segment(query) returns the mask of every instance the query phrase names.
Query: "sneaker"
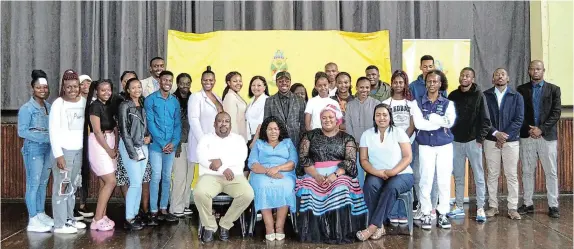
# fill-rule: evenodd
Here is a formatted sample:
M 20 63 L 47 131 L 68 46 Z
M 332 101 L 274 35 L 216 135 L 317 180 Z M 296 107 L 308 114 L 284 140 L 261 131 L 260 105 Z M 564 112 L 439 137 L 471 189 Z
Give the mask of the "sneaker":
M 256 217 L 256 221 L 261 221 L 262 219 L 262 214 L 258 213 Z
M 78 229 L 84 229 L 86 228 L 86 224 L 82 222 L 77 221 L 70 219 L 69 218 L 66 222 L 66 226 L 67 225 L 74 227 Z
M 516 209 L 509 209 L 508 212 L 508 217 L 513 220 L 521 220 L 521 216 L 520 215 L 517 211 Z
M 78 229 L 75 227 L 71 226 L 67 224 L 65 224 L 62 228 L 58 228 L 54 229 L 54 233 L 65 234 L 74 234 L 78 232 Z
M 413 216 L 413 220 L 421 220 L 424 216 L 421 209 L 419 208 L 415 214 Z
M 172 213 L 172 215 L 178 218 L 181 218 L 185 216 L 186 215 L 182 212 L 183 213 Z
M 412 212 L 415 213 L 417 213 L 420 208 L 420 203 L 418 201 L 414 201 L 413 204 L 413 208 Z
M 492 207 L 490 207 L 485 213 L 486 217 L 493 217 L 499 214 L 499 212 L 498 208 Z
M 149 213 L 145 215 L 144 214 L 145 220 L 145 225 L 148 226 L 157 226 L 159 225 L 158 220 L 157 214 L 155 215 L 153 215 Z
M 162 218 L 166 221 L 170 222 L 174 222 L 178 221 L 178 217 L 177 217 L 170 213 L 166 213 L 168 214 L 161 214 L 159 215 L 164 217 Z
M 559 210 L 558 207 L 549 207 L 549 210 L 548 215 L 552 218 L 560 218 Z
M 140 223 L 138 219 L 133 219 L 130 221 L 125 220 L 127 221 L 124 224 L 124 228 L 127 230 L 134 231 L 141 230 L 143 227 L 144 226 Z
M 486 220 L 486 216 L 485 212 L 483 208 L 479 208 L 477 211 L 476 220 L 478 222 L 485 222 Z
M 53 226 L 50 226 L 41 221 L 39 215 L 37 215 L 31 218 L 30 219 L 27 227 L 27 231 L 30 232 L 47 232 L 51 231 L 52 227 Z
M 425 215 L 422 219 L 422 226 L 421 224 L 422 229 L 429 230 L 432 228 L 432 220 L 430 215 Z
M 465 215 L 464 209 L 462 208 L 457 207 L 457 205 L 455 205 L 452 210 L 452 211 L 447 214 L 447 217 L 450 218 L 463 218 Z
M 390 223 L 396 223 L 394 224 L 399 223 L 399 221 L 398 217 L 392 216 L 394 217 L 390 217 L 389 219 Z
M 434 209 L 432 210 L 430 215 L 432 220 L 436 220 L 437 216 L 436 211 L 436 209 Z
M 190 215 L 194 213 L 193 212 L 191 209 L 187 208 L 185 208 L 183 212 L 185 216 L 186 215 Z
M 401 224 L 407 224 L 408 222 L 408 218 L 406 217 L 399 217 L 398 219 L 398 223 Z
M 84 208 L 78 208 L 77 210 L 79 214 L 85 218 L 92 218 L 94 215 L 94 213 L 89 210 L 88 210 L 87 206 L 84 206 Z
M 451 228 L 451 224 L 449 219 L 444 215 L 440 214 L 437 220 L 436 226 L 445 229 L 449 229 Z
M 522 214 L 533 213 L 534 213 L 534 207 L 533 205 L 527 206 L 523 204 L 522 206 L 518 208 L 517 212 L 522 215 Z
M 74 209 L 73 212 L 74 218 L 76 221 L 80 221 L 84 220 L 84 216 L 82 214 L 81 215 L 77 209 Z
M 43 223 L 46 225 L 51 227 L 54 226 L 54 220 L 49 216 L 44 213 L 38 213 L 36 217 Z

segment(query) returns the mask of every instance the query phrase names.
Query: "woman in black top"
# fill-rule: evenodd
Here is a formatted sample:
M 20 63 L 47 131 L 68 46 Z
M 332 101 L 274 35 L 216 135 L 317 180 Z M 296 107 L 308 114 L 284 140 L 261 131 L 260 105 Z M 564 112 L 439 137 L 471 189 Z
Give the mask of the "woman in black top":
M 106 215 L 106 210 L 108 201 L 115 187 L 116 183 L 115 177 L 118 138 L 118 133 L 117 124 L 113 117 L 113 112 L 110 106 L 110 99 L 112 95 L 112 84 L 110 80 L 101 80 L 91 86 L 86 100 L 91 100 L 95 95 L 96 99 L 86 106 L 87 113 L 89 116 L 88 156 L 91 169 L 100 178 L 100 186 L 96 211 L 93 221 L 90 226 L 92 230 L 96 230 L 105 231 L 113 229 L 115 225 Z

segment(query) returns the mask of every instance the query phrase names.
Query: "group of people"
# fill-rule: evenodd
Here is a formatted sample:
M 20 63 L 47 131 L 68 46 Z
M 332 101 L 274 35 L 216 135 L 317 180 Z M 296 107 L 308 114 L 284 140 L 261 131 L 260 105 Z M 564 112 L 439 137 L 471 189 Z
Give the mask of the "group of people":
M 109 79 L 93 81 L 86 75 L 79 76 L 72 70 L 64 71 L 59 97 L 51 104 L 45 101 L 49 95 L 46 73 L 38 69 L 32 72 L 33 97 L 19 110 L 18 131 L 24 141 L 23 154 L 27 176 L 26 202 L 29 214 L 28 231 L 64 233 L 74 233 L 87 226 L 79 221 L 84 216 L 94 216 L 89 229 L 104 231 L 114 229 L 115 223 L 106 216 L 107 203 L 115 187 L 120 186 L 125 197 L 125 229 L 137 230 L 191 214 L 191 198 L 197 209 L 203 230 L 201 238 L 204 242 L 212 242 L 217 231 L 221 240 L 229 240 L 229 228 L 253 202 L 252 216 L 261 212 L 268 240 L 284 240 L 286 216 L 295 213 L 300 241 L 338 244 L 382 238 L 387 223 L 407 223 L 407 212 L 414 212 L 423 229 L 431 229 L 434 218 L 438 227 L 450 229 L 450 218 L 464 216 L 463 204 L 465 164 L 467 157 L 473 171 L 477 192 L 477 222 L 499 214 L 496 195 L 501 161 L 508 184 L 508 217 L 520 220 L 520 214 L 534 211 L 532 200 L 534 172 L 539 157 L 545 170 L 550 217 L 559 217 L 556 154 L 556 124 L 560 117 L 560 88 L 543 79 L 545 65 L 540 61 L 531 62 L 528 70 L 531 80 L 514 90 L 508 87 L 509 79 L 506 69 L 496 69 L 492 79 L 493 87 L 483 92 L 475 82 L 475 71 L 468 66 L 460 72 L 458 89 L 446 95 L 448 80 L 442 71 L 434 69 L 434 57 L 425 54 L 420 61 L 421 76 L 409 84 L 405 71 L 398 70 L 393 73 L 389 84 L 381 80 L 378 68 L 373 65 L 367 67 L 364 76 L 354 80 L 356 95 L 352 91 L 350 74 L 339 71 L 335 63 L 327 63 L 325 71 L 316 73 L 312 97 L 308 99 L 306 87 L 300 83 L 291 84 L 290 72 L 278 72 L 274 78 L 279 92 L 270 96 L 266 79 L 260 75 L 251 78 L 248 88 L 249 103 L 239 93 L 244 85 L 240 72 L 229 72 L 225 78 L 226 86 L 221 99 L 213 90 L 216 83 L 215 74 L 209 66 L 201 75 L 201 92 L 190 93 L 191 75 L 183 73 L 176 77 L 165 69 L 165 61 L 158 56 L 150 61 L 150 77 L 140 80 L 134 71 L 125 71 L 121 77 L 122 88 L 118 94 Z M 84 206 L 90 170 L 99 177 L 100 185 L 95 216 Z M 234 198 L 231 205 L 218 224 L 213 214 L 212 200 L 222 192 Z M 53 178 L 52 209 L 54 219 L 44 213 L 45 193 L 50 171 Z M 518 209 L 517 166 L 520 157 L 523 170 L 524 204 Z M 412 190 L 416 193 L 412 211 L 396 200 L 399 195 Z M 486 188 L 482 163 L 483 147 L 488 169 L 489 210 L 484 210 Z M 456 203 L 451 211 L 449 206 L 451 174 L 455 177 Z M 191 189 L 196 163 L 199 170 L 197 184 Z M 80 207 L 75 209 L 75 191 L 80 193 Z

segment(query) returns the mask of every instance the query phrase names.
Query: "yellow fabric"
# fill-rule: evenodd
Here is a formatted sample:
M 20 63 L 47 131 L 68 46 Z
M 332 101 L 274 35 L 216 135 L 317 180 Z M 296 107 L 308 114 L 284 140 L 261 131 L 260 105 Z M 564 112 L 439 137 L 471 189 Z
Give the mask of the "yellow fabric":
M 417 77 L 421 74 L 420 67 L 420 58 L 424 55 L 432 55 L 435 61 L 435 68 L 442 70 L 445 74 L 449 82 L 448 91 L 449 93 L 454 90 L 459 86 L 458 81 L 461 69 L 470 65 L 470 39 L 464 39 L 405 39 L 403 42 L 403 69 L 407 74 L 411 82 L 417 79 Z
M 317 71 L 324 71 L 324 66 L 329 62 L 335 62 L 338 66 L 339 71 L 347 71 L 352 77 L 352 84 L 353 88 L 358 77 L 365 76 L 365 68 L 370 65 L 375 65 L 379 68 L 382 80 L 386 81 L 390 80 L 391 70 L 389 40 L 389 31 L 385 30 L 371 33 L 357 33 L 337 31 L 285 31 L 281 30 L 265 31 L 220 31 L 202 34 L 188 33 L 171 30 L 168 32 L 167 57 L 167 68 L 176 75 L 183 72 L 189 73 L 192 77 L 191 91 L 195 92 L 201 90 L 200 75 L 210 65 L 216 74 L 215 94 L 221 95 L 225 86 L 225 75 L 231 71 L 239 71 L 242 75 L 243 85 L 240 94 L 244 99 L 248 99 L 248 85 L 251 78 L 256 75 L 260 75 L 266 78 L 269 86 L 270 94 L 274 94 L 277 90 L 275 83 L 275 73 L 282 71 L 289 71 L 292 78 L 292 83 L 304 83 L 310 97 L 314 84 L 314 76 Z
M 191 185 L 192 191 L 195 187 L 199 177 L 198 174 L 198 170 L 199 164 L 195 164 L 194 166 L 195 168 L 194 173 L 194 177 Z

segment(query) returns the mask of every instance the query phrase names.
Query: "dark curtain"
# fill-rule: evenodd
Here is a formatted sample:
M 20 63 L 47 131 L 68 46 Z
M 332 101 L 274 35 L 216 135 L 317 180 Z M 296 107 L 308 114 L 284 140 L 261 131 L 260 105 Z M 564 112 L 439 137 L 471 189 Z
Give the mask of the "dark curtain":
M 199 33 L 221 30 L 340 30 L 356 32 L 370 32 L 386 29 L 390 30 L 391 58 L 393 70 L 400 68 L 402 64 L 402 39 L 472 39 L 471 65 L 476 71 L 476 81 L 484 89 L 491 87 L 491 74 L 498 66 L 508 69 L 513 87 L 527 80 L 527 67 L 530 56 L 530 43 L 529 2 L 518 1 L 498 2 L 466 1 L 462 2 L 366 1 L 295 1 L 273 2 L 251 1 L 219 2 L 185 2 L 181 1 L 161 2 L 104 1 L 100 2 L 1 2 L 2 35 L 1 54 L 2 110 L 16 110 L 30 98 L 30 74 L 32 69 L 43 69 L 47 73 L 53 100 L 59 91 L 58 87 L 62 71 L 72 68 L 95 79 L 110 78 L 119 86 L 119 76 L 123 70 L 135 70 L 141 78 L 148 77 L 149 58 L 166 55 L 166 38 L 168 29 Z

